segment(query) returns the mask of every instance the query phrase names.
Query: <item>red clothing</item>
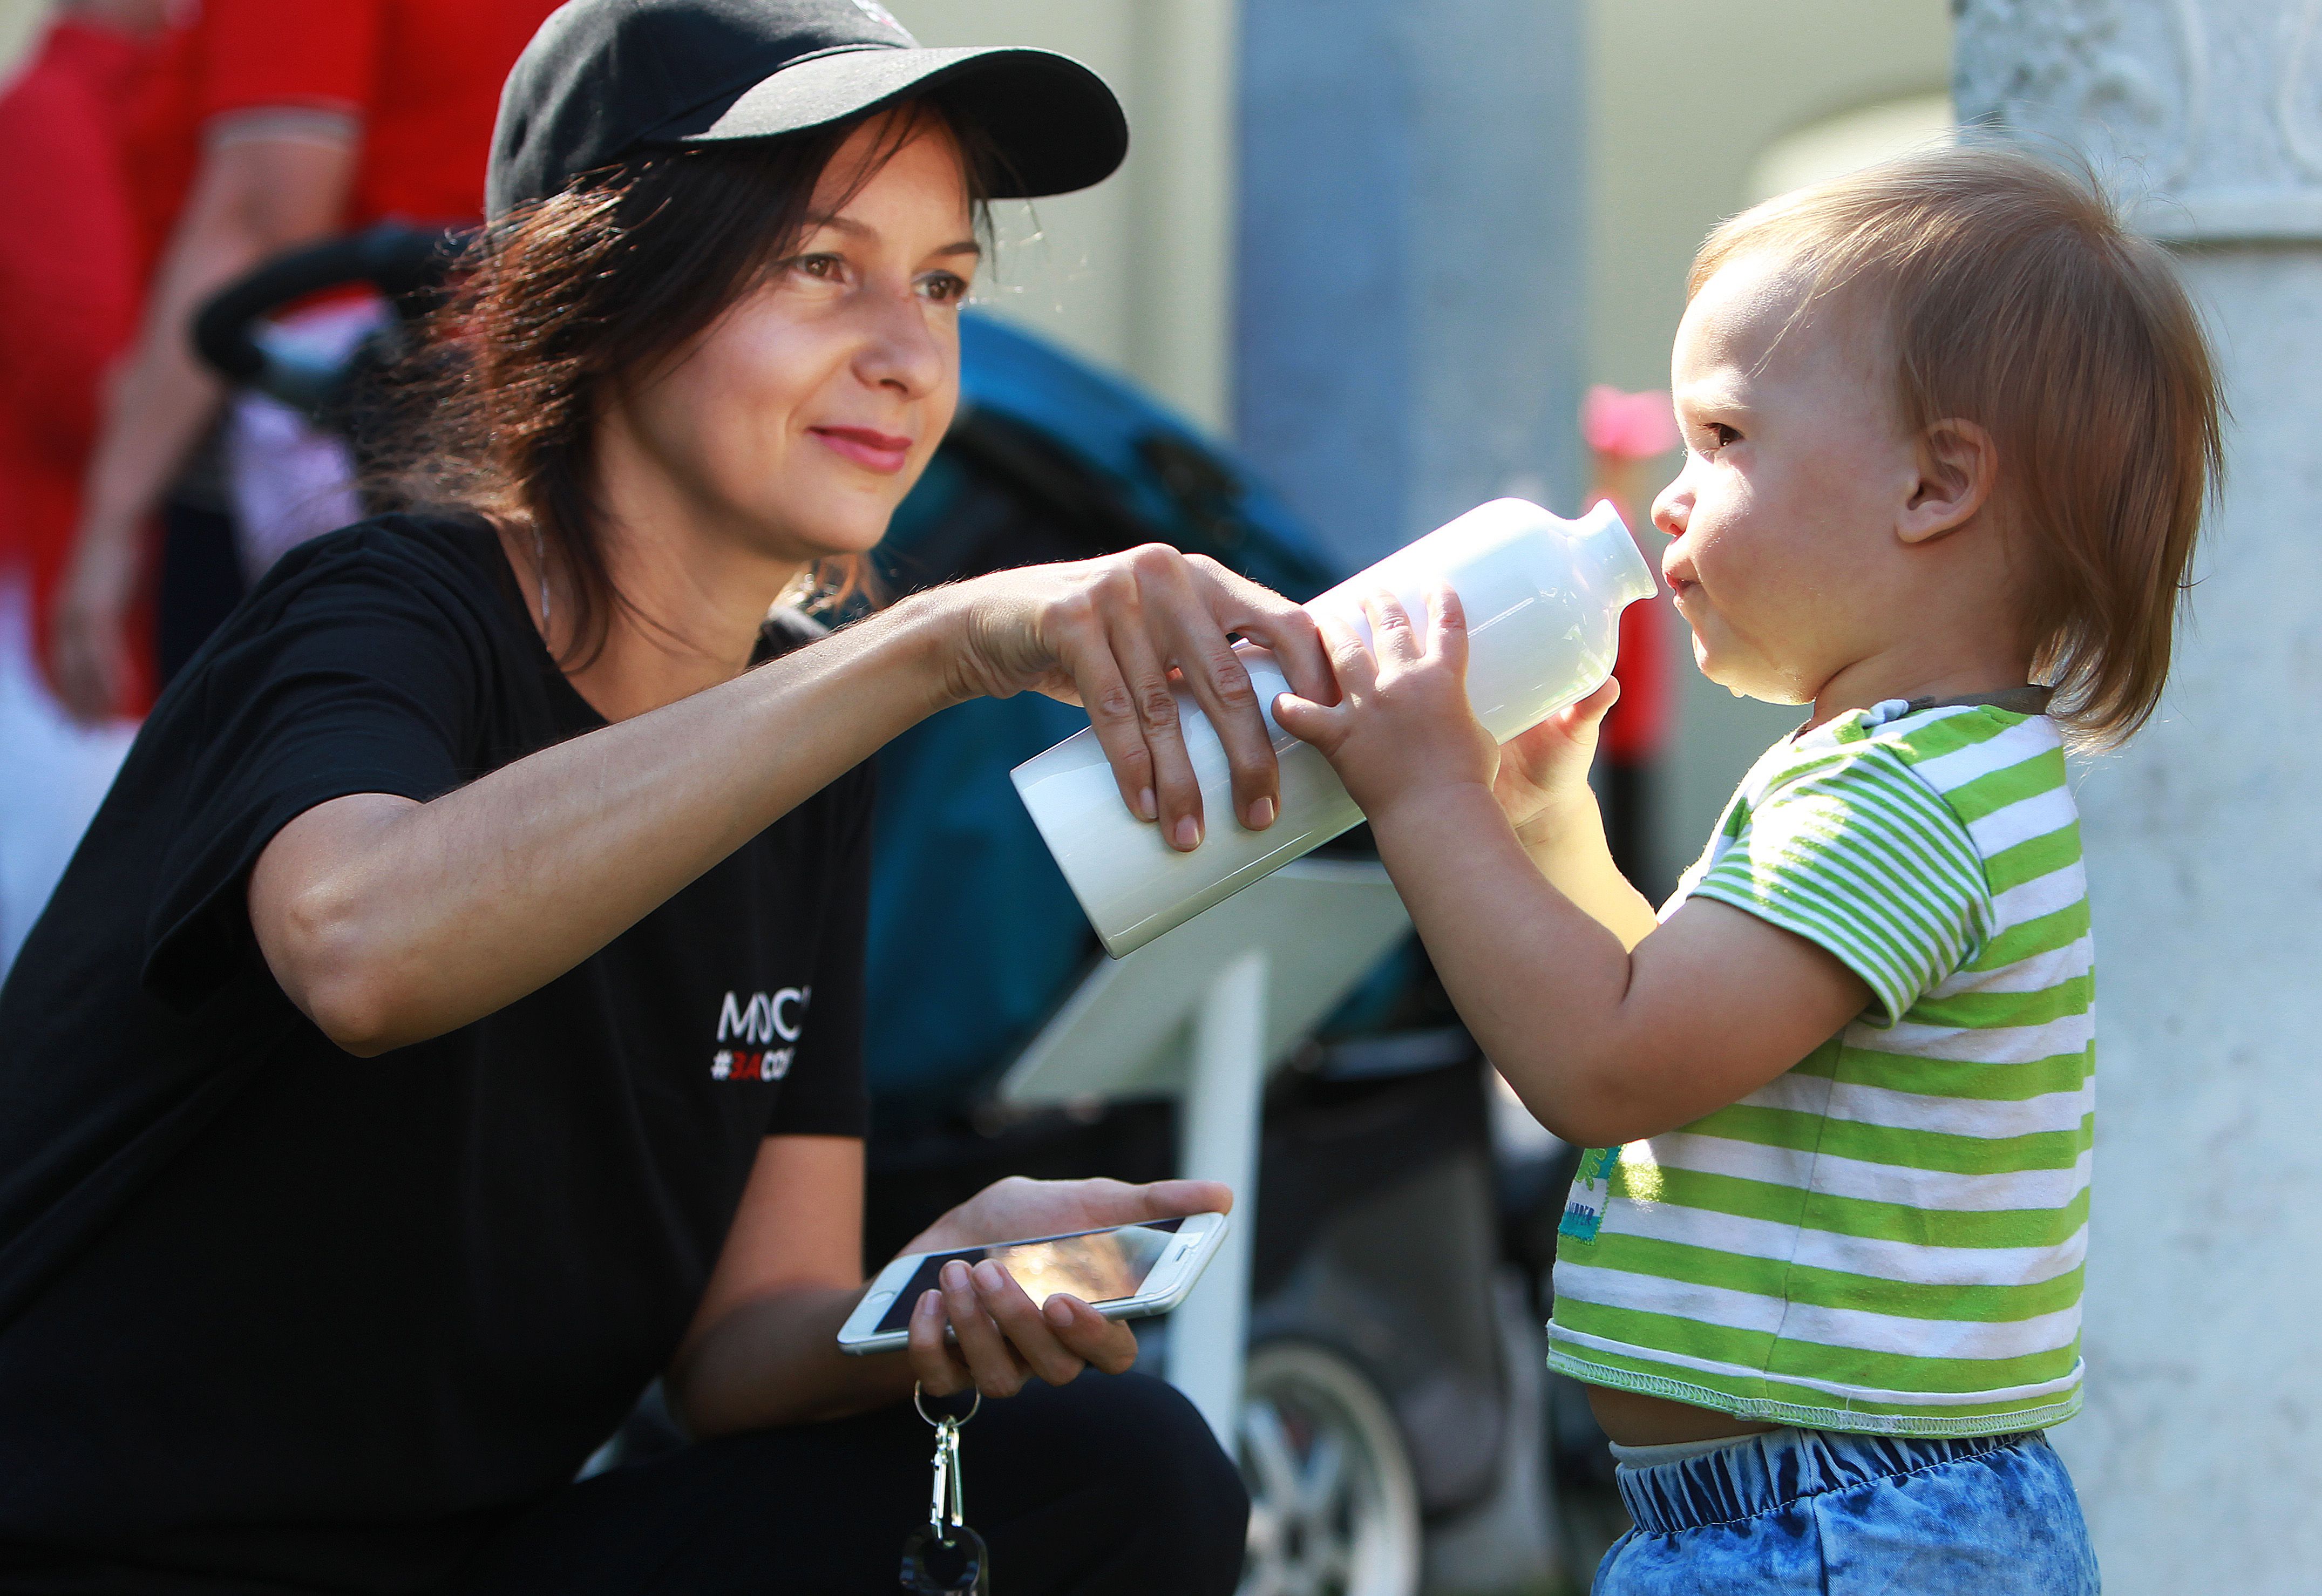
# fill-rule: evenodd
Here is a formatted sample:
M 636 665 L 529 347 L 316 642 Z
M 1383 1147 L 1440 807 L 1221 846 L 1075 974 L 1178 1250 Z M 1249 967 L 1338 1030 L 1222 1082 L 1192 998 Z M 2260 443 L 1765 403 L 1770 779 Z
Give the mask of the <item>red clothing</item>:
M 165 240 L 198 159 L 201 124 L 219 114 L 278 105 L 346 112 L 361 120 L 361 150 L 345 221 L 351 230 L 389 216 L 422 223 L 461 223 L 480 219 L 489 138 L 505 76 L 557 0 L 207 0 L 173 42 L 171 69 L 139 119 L 137 140 L 148 196 L 148 232 Z
M 1674 720 L 1676 688 L 1669 667 L 1668 644 L 1668 599 L 1659 595 L 1627 606 L 1619 617 L 1615 674 L 1621 684 L 1621 696 L 1605 716 L 1600 735 L 1608 758 L 1623 764 L 1644 764 L 1664 754 Z M 1614 507 L 1633 525 L 1633 512 L 1616 502 Z
M 1604 719 L 1603 736 L 1608 757 L 1620 763 L 1645 763 L 1664 754 L 1673 720 L 1675 689 L 1668 662 L 1667 600 L 1657 597 L 1628 606 L 1620 616 L 1616 671 L 1622 689 L 1621 696 Z
M 134 69 L 136 45 L 118 50 L 93 30 L 64 25 L 50 30 L 31 64 L 0 98 L 0 322 L 6 356 L 0 360 L 0 567 L 13 567 L 29 578 L 34 598 L 35 647 L 45 658 L 50 609 L 78 515 L 80 488 L 97 422 L 100 390 L 106 372 L 133 332 L 138 302 L 134 230 L 128 192 L 111 125 L 118 108 L 107 97 L 119 90 L 113 72 Z

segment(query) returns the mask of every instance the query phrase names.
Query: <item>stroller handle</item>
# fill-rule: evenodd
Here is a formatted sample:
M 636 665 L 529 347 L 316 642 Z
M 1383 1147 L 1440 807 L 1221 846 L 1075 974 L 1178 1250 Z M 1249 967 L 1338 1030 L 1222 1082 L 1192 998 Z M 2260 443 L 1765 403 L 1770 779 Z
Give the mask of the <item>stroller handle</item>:
M 219 291 L 201 306 L 193 323 L 193 343 L 202 360 L 230 381 L 309 402 L 315 373 L 288 369 L 290 363 L 267 347 L 259 335 L 259 324 L 270 313 L 317 292 L 350 284 L 369 283 L 392 302 L 404 302 L 440 287 L 465 233 L 422 228 L 385 221 L 361 231 L 275 257 Z

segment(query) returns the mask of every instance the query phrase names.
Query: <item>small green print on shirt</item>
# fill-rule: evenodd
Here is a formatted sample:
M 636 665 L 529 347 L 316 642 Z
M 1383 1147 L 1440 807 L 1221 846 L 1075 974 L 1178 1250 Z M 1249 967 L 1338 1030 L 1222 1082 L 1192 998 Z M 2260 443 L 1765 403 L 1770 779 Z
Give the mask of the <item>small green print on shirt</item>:
M 1621 1147 L 1587 1149 L 1583 1154 L 1570 1190 L 1567 1208 L 1559 1227 L 1559 1235 L 1592 1244 L 1596 1240 L 1611 1192 L 1611 1184 L 1621 1158 Z

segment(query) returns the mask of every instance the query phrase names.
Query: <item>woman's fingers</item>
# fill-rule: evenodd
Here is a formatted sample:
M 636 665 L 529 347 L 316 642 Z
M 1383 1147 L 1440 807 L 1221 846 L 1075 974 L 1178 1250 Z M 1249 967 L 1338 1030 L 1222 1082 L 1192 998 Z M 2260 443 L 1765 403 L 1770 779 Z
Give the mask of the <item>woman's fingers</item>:
M 1137 1342 L 1129 1325 L 1107 1319 L 1089 1304 L 1065 1293 L 1049 1297 L 1040 1313 L 1058 1342 L 1079 1360 L 1107 1373 L 1123 1373 L 1136 1362 Z
M 924 1293 L 914 1309 L 910 1330 L 910 1357 L 921 1386 L 929 1395 L 950 1395 L 972 1383 L 987 1397 L 1011 1397 L 1031 1375 L 1055 1385 L 1068 1383 L 1090 1363 L 1112 1373 L 1125 1370 L 1136 1360 L 1135 1336 L 1126 1326 L 1112 1323 L 1078 1299 L 1058 1296 L 1038 1306 L 997 1263 L 986 1261 L 973 1267 L 955 1261 L 944 1267 L 939 1289 Z M 955 1349 L 943 1342 L 946 1322 L 957 1344 Z
M 908 1328 L 907 1357 L 922 1389 L 930 1396 L 948 1396 L 966 1388 L 971 1382 L 966 1368 L 944 1338 L 947 1323 L 942 1293 L 931 1289 L 923 1292 L 914 1307 Z
M 1108 607 L 1107 641 L 1135 712 L 1138 733 L 1144 743 L 1156 805 L 1154 811 L 1166 842 L 1184 852 L 1198 845 L 1203 829 L 1201 789 L 1184 742 L 1181 718 L 1166 658 L 1156 646 L 1148 619 L 1153 610 L 1141 592 L 1122 597 Z M 1138 812 L 1144 813 L 1140 791 Z
M 983 1309 L 1005 1336 L 1016 1357 L 1040 1379 L 1055 1386 L 1066 1383 L 1078 1375 L 1085 1361 L 1059 1340 L 1055 1328 L 1040 1309 L 999 1263 L 988 1261 L 977 1264 L 972 1272 L 976 1291 Z
M 1067 700 L 1076 699 L 1090 716 L 1092 732 L 1106 754 L 1125 805 L 1142 819 L 1154 820 L 1159 813 L 1153 762 L 1132 690 L 1117 660 L 1104 616 L 1105 606 L 1092 591 L 1083 591 L 1049 618 L 1057 670 L 1070 680 L 1073 689 Z
M 1330 702 L 1334 685 L 1316 622 L 1304 607 L 1202 555 L 1185 556 L 1185 564 L 1221 631 L 1237 634 L 1268 649 L 1295 692 L 1317 701 Z
M 955 1260 L 943 1266 L 939 1278 L 944 1308 L 960 1354 L 977 1389 L 988 1397 L 1009 1397 L 1021 1389 L 1026 1371 L 984 1306 L 973 1272 L 964 1263 Z
M 1200 585 L 1193 561 L 1182 561 L 1165 567 L 1156 561 L 1155 582 L 1163 590 L 1161 612 L 1169 629 L 1170 656 L 1222 744 L 1230 768 L 1234 817 L 1250 830 L 1265 830 L 1279 812 L 1279 777 L 1270 734 L 1247 667 L 1226 634 L 1230 623 L 1212 607 L 1217 593 Z

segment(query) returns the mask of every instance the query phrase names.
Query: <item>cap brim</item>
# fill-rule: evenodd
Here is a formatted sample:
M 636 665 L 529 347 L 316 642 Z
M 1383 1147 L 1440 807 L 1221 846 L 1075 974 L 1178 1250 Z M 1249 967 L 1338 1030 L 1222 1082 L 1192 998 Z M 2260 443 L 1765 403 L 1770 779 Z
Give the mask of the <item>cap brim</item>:
M 1001 169 L 989 174 L 992 198 L 1031 198 L 1069 192 L 1094 185 L 1118 169 L 1129 148 L 1129 129 L 1124 113 L 1109 86 L 1091 69 L 1059 53 L 1025 48 L 864 48 L 831 51 L 791 63 L 721 106 L 714 103 L 654 133 L 650 142 L 690 144 L 769 138 L 820 127 L 914 96 L 938 91 L 946 105 L 977 126 L 998 150 Z

